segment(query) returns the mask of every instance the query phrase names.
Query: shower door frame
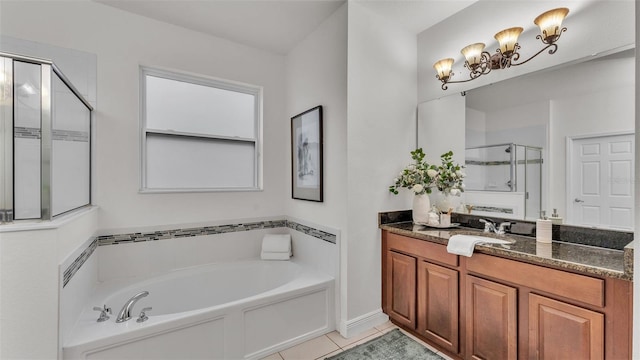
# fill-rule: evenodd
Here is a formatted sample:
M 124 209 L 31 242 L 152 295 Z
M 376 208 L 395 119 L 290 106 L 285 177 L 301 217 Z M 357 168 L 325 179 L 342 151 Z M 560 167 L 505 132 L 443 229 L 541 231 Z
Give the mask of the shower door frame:
M 0 59 L 4 64 L 5 69 L 9 69 L 11 76 L 11 81 L 3 80 L 1 84 L 4 93 L 9 89 L 10 98 L 5 97 L 1 100 L 10 102 L 10 106 L 4 106 L 5 109 L 0 120 L 0 126 L 2 130 L 2 140 L 5 145 L 0 151 L 4 187 L 0 191 L 0 223 L 14 222 L 15 218 L 15 191 L 14 182 L 15 178 L 14 163 L 15 148 L 14 131 L 15 117 L 14 106 L 14 61 L 25 62 L 41 66 L 41 85 L 40 89 L 41 105 L 41 130 L 40 145 L 41 151 L 40 166 L 41 172 L 40 191 L 40 217 L 34 219 L 51 220 L 56 217 L 81 208 L 91 206 L 92 202 L 92 160 L 93 144 L 92 139 L 93 107 L 81 94 L 56 65 L 50 60 L 9 53 L 0 52 Z M 52 149 L 53 145 L 52 126 L 53 118 L 52 109 L 53 101 L 52 82 L 55 74 L 63 83 L 89 110 L 88 128 L 89 144 L 89 192 L 88 203 L 56 215 L 52 214 Z

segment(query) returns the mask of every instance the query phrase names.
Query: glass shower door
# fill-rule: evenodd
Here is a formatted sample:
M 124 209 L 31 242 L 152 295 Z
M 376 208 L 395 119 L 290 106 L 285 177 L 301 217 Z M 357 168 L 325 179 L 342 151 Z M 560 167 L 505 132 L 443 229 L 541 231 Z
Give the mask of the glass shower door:
M 14 216 L 16 220 L 29 219 L 41 219 L 41 140 L 42 132 L 41 116 L 42 108 L 41 94 L 42 88 L 42 65 L 19 61 L 13 61 L 13 105 L 14 125 L 13 129 L 14 135 Z
M 52 185 L 52 215 L 55 216 L 90 203 L 90 111 L 60 78 L 57 74 L 54 74 L 52 84 L 53 95 L 52 100 L 52 173 L 51 181 Z

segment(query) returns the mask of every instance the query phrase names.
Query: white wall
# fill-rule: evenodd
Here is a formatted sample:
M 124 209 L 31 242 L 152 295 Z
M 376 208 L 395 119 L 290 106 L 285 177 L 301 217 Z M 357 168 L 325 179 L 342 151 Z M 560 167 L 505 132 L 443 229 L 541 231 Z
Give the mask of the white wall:
M 347 176 L 346 155 L 347 138 L 346 133 L 347 123 L 347 8 L 344 4 L 311 34 L 293 49 L 286 57 L 286 87 L 287 113 L 286 117 L 287 151 L 282 156 L 287 162 L 286 181 L 282 183 L 284 195 L 286 215 L 341 229 L 346 228 L 346 180 Z M 324 145 L 324 200 L 322 203 L 291 199 L 291 165 L 290 118 L 317 105 L 323 105 Z
M 20 229 L 20 225 L 5 225 L 0 236 L 0 320 L 0 358 L 7 359 L 21 358 L 38 359 L 57 358 L 59 349 L 59 326 L 60 322 L 59 311 L 59 296 L 62 292 L 62 282 L 59 265 L 72 254 L 74 250 L 92 236 L 97 224 L 97 211 L 93 209 L 79 214 L 72 214 L 48 224 L 46 229 L 27 231 L 8 231 Z M 77 290 L 80 297 L 89 289 Z
M 201 222 L 210 220 L 268 216 L 285 213 L 282 199 L 286 193 L 284 186 L 289 160 L 285 155 L 289 138 L 289 130 L 285 107 L 285 62 L 283 57 L 129 13 L 90 1 L 61 2 L 35 1 L 31 2 L 3 2 L 0 20 L 0 32 L 8 36 L 70 48 L 96 54 L 98 59 L 97 69 L 99 106 L 95 114 L 96 124 L 96 175 L 93 182 L 97 194 L 93 202 L 100 206 L 100 227 L 108 229 L 165 224 Z M 139 144 L 138 65 L 161 67 L 264 86 L 264 152 L 264 191 L 175 194 L 139 194 Z
M 465 127 L 465 147 L 474 147 L 481 146 L 486 144 L 486 116 L 484 112 L 473 109 L 467 107 L 465 111 L 466 124 Z M 429 138 L 424 133 L 425 139 Z
M 453 158 L 455 162 L 463 164 L 465 159 L 465 119 L 466 113 L 465 102 L 465 98 L 459 94 L 454 94 L 449 96 L 444 97 L 431 101 L 420 103 L 418 107 L 418 137 L 419 141 L 418 146 L 422 147 L 430 163 L 440 164 L 440 155 L 451 150 L 454 154 Z
M 286 73 L 287 129 L 290 129 L 290 118 L 317 105 L 323 105 L 324 198 L 322 203 L 291 199 L 291 166 L 287 166 L 284 194 L 285 213 L 298 221 L 325 225 L 339 230 L 343 235 L 338 237 L 338 244 L 330 244 L 297 232 L 292 232 L 294 244 L 298 249 L 298 254 L 309 254 L 314 252 L 328 264 L 332 264 L 331 274 L 339 275 L 340 247 L 346 246 L 347 212 L 347 29 L 347 17 L 348 9 L 346 3 L 330 16 L 312 33 L 286 55 Z M 346 304 L 346 300 L 335 303 L 339 321 Z M 287 140 L 287 153 L 282 156 L 291 164 L 291 142 Z M 342 277 L 336 276 L 336 286 L 338 290 L 346 272 L 343 267 Z M 310 263 L 311 256 L 306 256 L 305 263 Z M 341 292 L 336 290 L 335 294 L 339 297 Z
M 410 208 L 411 198 L 407 192 L 394 196 L 387 190 L 395 174 L 411 161 L 409 152 L 415 148 L 416 88 L 416 37 L 356 2 L 348 2 L 348 141 L 347 145 L 348 177 L 347 197 L 348 209 L 348 226 L 346 247 L 342 248 L 343 279 L 346 270 L 346 284 L 342 284 L 347 297 L 347 323 L 340 324 L 341 330 L 356 333 L 360 326 L 365 327 L 368 319 L 375 321 L 379 318 L 381 302 L 380 286 L 381 282 L 381 258 L 380 232 L 377 228 L 377 212 Z

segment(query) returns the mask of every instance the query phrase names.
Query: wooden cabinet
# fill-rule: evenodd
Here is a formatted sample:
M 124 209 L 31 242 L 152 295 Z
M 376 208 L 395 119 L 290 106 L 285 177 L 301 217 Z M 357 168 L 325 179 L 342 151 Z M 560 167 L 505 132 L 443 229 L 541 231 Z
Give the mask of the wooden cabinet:
M 604 359 L 604 315 L 590 310 L 534 294 L 529 294 L 529 359 Z
M 459 328 L 458 324 L 459 318 L 459 303 L 458 290 L 459 286 L 458 271 L 424 261 L 420 261 L 418 265 L 418 333 L 437 344 L 453 353 L 457 353 L 459 349 Z
M 623 280 L 586 275 L 479 253 L 468 258 L 446 253 L 446 246 L 383 231 L 382 292 L 383 311 L 396 323 L 456 359 L 631 359 L 632 282 Z
M 400 324 L 414 329 L 416 326 L 416 317 L 415 313 L 416 309 L 416 258 L 391 251 L 387 255 L 387 262 L 388 266 L 386 276 L 386 280 L 389 288 L 386 294 L 388 307 L 388 315 Z
M 472 276 L 467 276 L 466 287 L 466 350 L 467 358 L 476 359 L 517 359 L 517 292 L 515 288 Z

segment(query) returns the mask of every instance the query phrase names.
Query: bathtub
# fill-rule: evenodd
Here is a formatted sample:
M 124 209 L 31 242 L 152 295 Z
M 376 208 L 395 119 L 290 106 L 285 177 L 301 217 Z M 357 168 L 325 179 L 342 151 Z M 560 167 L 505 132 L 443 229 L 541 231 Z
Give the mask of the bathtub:
M 63 335 L 63 359 L 257 359 L 333 330 L 335 326 L 334 301 L 334 278 L 289 261 L 256 261 L 213 264 L 172 271 L 166 274 L 134 281 L 121 279 L 101 283 L 70 332 Z M 118 313 L 127 299 L 142 291 L 148 291 L 149 295 L 139 300 L 132 311 L 133 318 L 123 323 L 114 322 Z M 111 319 L 96 323 L 99 313 L 91 309 L 105 304 L 112 309 Z M 147 314 L 150 319 L 141 323 L 135 322 L 143 307 L 153 307 Z

